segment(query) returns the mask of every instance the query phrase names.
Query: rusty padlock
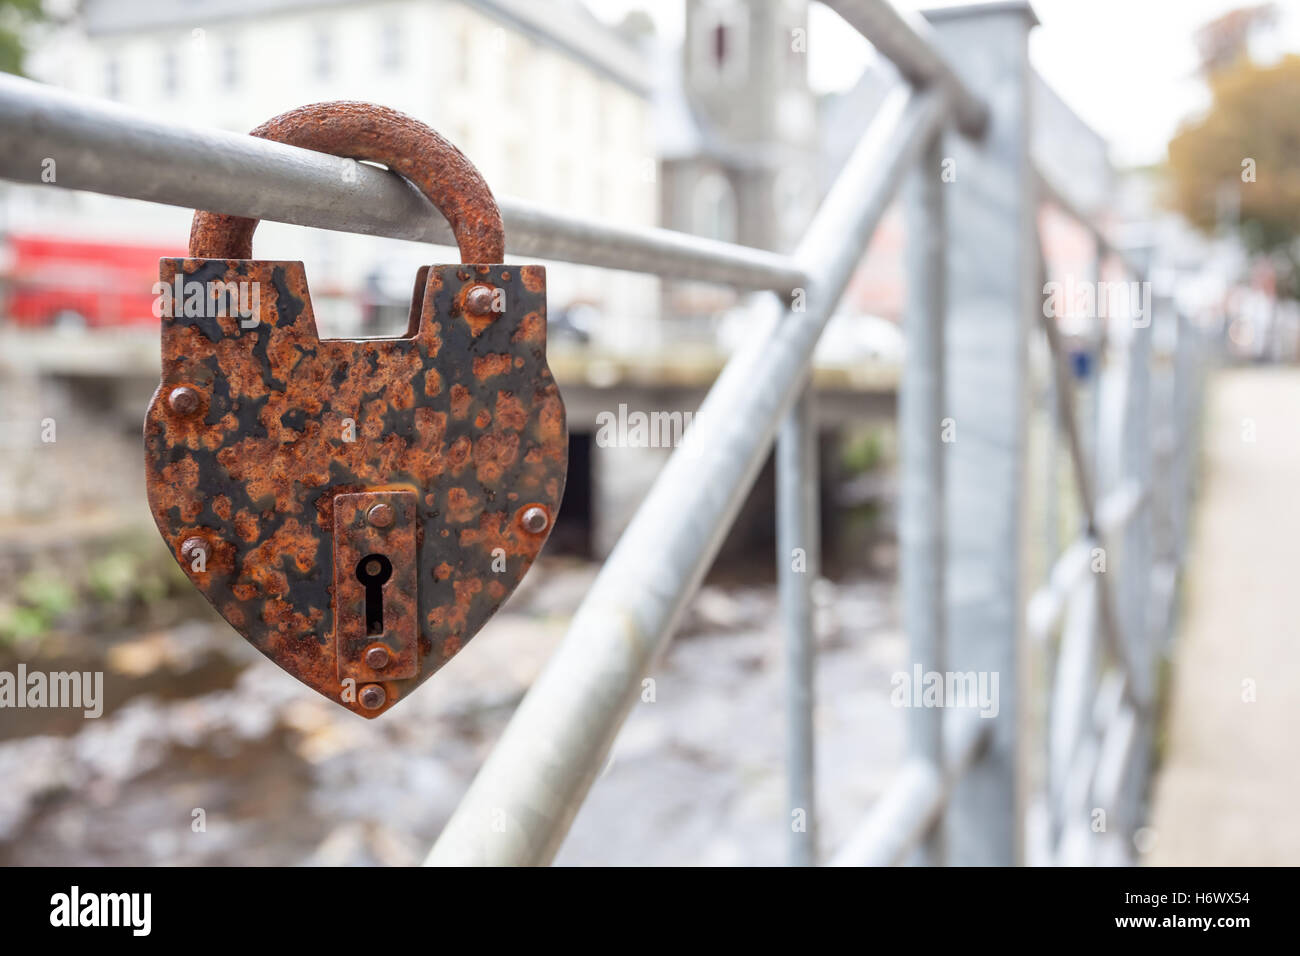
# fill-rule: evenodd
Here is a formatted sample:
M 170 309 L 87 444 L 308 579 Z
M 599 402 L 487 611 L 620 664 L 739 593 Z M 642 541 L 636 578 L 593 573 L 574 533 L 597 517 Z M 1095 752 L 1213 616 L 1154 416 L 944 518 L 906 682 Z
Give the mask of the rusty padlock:
M 419 269 L 405 336 L 385 339 L 319 339 L 302 262 L 252 260 L 251 241 L 258 220 L 195 212 L 188 258 L 160 260 L 161 383 L 148 408 L 144 430 L 148 498 L 159 530 L 190 579 L 240 634 L 283 669 L 327 697 L 368 718 L 393 706 L 462 649 L 515 588 L 544 544 L 559 510 L 568 461 L 564 406 L 546 360 L 546 296 L 544 267 L 503 265 L 504 237 L 498 206 L 476 168 L 436 131 L 396 111 L 363 103 L 337 102 L 300 107 L 270 120 L 251 134 L 330 154 L 382 163 L 421 190 L 451 223 L 463 263 Z

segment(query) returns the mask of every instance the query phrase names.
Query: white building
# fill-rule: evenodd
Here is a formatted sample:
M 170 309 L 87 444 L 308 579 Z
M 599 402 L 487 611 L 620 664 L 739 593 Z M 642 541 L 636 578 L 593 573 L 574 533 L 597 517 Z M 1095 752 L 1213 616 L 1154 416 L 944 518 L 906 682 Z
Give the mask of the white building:
M 632 225 L 655 225 L 659 207 L 649 106 L 649 72 L 640 54 L 573 0 L 187 0 L 180 4 L 146 0 L 84 0 L 80 23 L 32 56 L 31 69 L 42 80 L 186 125 L 212 126 L 242 132 L 291 107 L 322 100 L 355 98 L 390 106 L 427 122 L 456 144 L 482 172 L 495 194 L 525 198 L 567 212 Z M 455 260 L 455 252 L 401 242 L 266 223 L 257 232 L 255 256 L 305 260 L 323 333 L 343 336 L 355 332 L 356 294 L 369 281 L 400 302 L 407 300 L 418 264 Z M 184 254 L 190 211 L 25 186 L 9 190 L 8 229 L 172 243 Z M 652 345 L 658 312 L 658 283 L 654 279 L 566 265 L 548 270 L 551 315 L 573 303 L 591 304 L 601 314 L 596 342 L 618 352 Z

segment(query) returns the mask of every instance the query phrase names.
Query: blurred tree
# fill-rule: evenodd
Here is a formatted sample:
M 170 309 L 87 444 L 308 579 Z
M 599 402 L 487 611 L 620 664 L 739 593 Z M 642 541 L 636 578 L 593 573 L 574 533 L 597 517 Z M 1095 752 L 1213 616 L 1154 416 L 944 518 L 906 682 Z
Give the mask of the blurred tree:
M 1279 267 L 1285 286 L 1278 292 L 1294 297 L 1300 289 L 1300 158 L 1300 110 L 1296 106 L 1296 91 L 1300 89 L 1300 56 L 1291 55 L 1266 68 L 1238 56 L 1232 65 L 1218 68 L 1208 77 L 1213 101 L 1204 117 L 1182 126 L 1169 145 L 1169 167 L 1173 206 L 1196 226 L 1208 232 L 1221 228 L 1236 231 L 1248 251 L 1269 256 Z
M 23 35 L 27 27 L 44 18 L 42 0 L 0 0 L 0 71 L 22 75 L 26 50 L 23 41 Z

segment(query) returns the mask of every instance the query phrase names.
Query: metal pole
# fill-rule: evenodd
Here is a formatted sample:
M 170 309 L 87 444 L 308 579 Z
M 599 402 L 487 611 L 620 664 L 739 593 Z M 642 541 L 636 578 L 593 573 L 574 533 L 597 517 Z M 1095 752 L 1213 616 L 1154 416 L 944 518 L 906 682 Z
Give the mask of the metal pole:
M 1149 499 L 1126 529 L 1123 541 L 1121 586 L 1123 630 L 1134 670 L 1129 676 L 1141 701 L 1154 699 L 1155 658 L 1151 624 L 1153 550 L 1152 546 L 1153 512 Z M 1152 434 L 1150 355 L 1154 321 L 1153 306 L 1143 272 L 1126 277 L 1138 284 L 1138 312 L 1130 316 L 1127 351 L 1129 391 L 1124 427 L 1123 469 L 1128 480 L 1149 485 L 1152 473 Z M 1134 744 L 1128 753 L 1137 759 L 1119 765 L 1116 795 L 1121 801 L 1120 832 L 1128 837 L 1140 824 L 1141 803 L 1145 792 L 1153 732 L 1151 712 L 1147 709 L 1134 715 Z
M 1083 446 L 1082 429 L 1075 411 L 1071 392 L 1070 373 L 1059 331 L 1053 318 L 1041 315 L 1042 323 L 1053 359 L 1052 370 L 1057 380 L 1058 408 L 1067 442 L 1086 533 L 1099 545 L 1104 541 L 1099 523 L 1096 475 L 1107 475 L 1100 460 L 1109 457 L 1103 435 L 1112 435 L 1113 429 L 1102 430 L 1099 414 L 1093 416 L 1098 422 L 1093 448 L 1096 458 L 1090 460 Z M 1097 626 L 1107 647 L 1126 673 L 1130 670 L 1129 649 L 1123 640 L 1112 587 L 1104 577 L 1095 593 L 1098 604 Z M 1111 394 L 1116 390 L 1115 377 L 1110 371 L 1105 374 L 1106 388 L 1102 389 L 1102 376 L 1099 369 L 1093 394 Z M 1146 705 L 1130 681 L 1125 683 L 1125 693 L 1139 709 Z
M 812 587 L 819 573 L 820 560 L 817 439 L 811 385 L 805 385 L 781 427 L 776 452 L 778 577 L 786 653 L 787 768 L 788 784 L 789 863 L 793 866 L 815 866 L 817 850 L 815 818 L 815 738 L 813 721 L 815 662 Z
M 939 136 L 929 143 L 921 161 L 912 174 L 906 193 L 906 251 L 907 298 L 903 318 L 906 349 L 899 391 L 898 431 L 900 447 L 899 567 L 902 625 L 910 647 L 910 668 L 919 665 L 922 673 L 945 672 L 944 479 L 945 429 L 944 366 L 945 253 L 946 231 L 943 203 L 943 149 Z M 919 707 L 909 711 L 912 755 L 942 768 L 943 708 Z M 923 861 L 931 865 L 942 865 L 941 833 L 935 828 L 922 849 Z
M 989 107 L 953 70 L 939 48 L 932 28 L 921 16 L 911 11 L 902 11 L 886 0 L 825 0 L 826 4 L 867 39 L 881 53 L 893 62 L 901 74 L 918 87 L 938 86 L 948 92 L 952 104 L 955 123 L 962 132 L 971 137 L 982 136 L 989 119 Z
M 335 230 L 454 245 L 448 222 L 420 193 L 396 176 L 367 164 L 218 129 L 187 126 L 15 77 L 0 75 L 0 178 L 40 184 L 44 157 L 58 157 L 57 186 L 172 205 Z M 787 256 L 657 228 L 625 227 L 571 216 L 510 197 L 498 197 L 510 254 L 778 291 L 785 295 L 808 284 L 808 275 Z
M 955 433 L 946 455 L 948 616 L 947 668 L 998 681 L 998 705 L 987 753 L 955 785 L 944 821 L 945 854 L 952 865 L 1011 865 L 1022 860 L 1025 789 L 1020 728 L 1020 666 L 1025 610 L 1023 529 L 1028 340 L 1031 315 L 1042 308 L 1036 285 L 1035 204 L 1028 147 L 1031 74 L 1027 56 L 1028 34 L 1035 20 L 1029 4 L 1016 2 L 928 11 L 941 48 L 977 93 L 993 92 L 988 130 L 979 143 L 951 135 L 944 141 L 956 180 L 944 186 L 949 229 L 946 323 L 947 398 Z
M 751 337 L 729 362 L 702 405 L 686 438 L 665 466 L 576 613 L 566 637 L 520 705 L 508 727 L 430 853 L 430 864 L 535 864 L 548 862 L 557 850 L 638 692 L 642 675 L 666 646 L 679 615 L 714 557 L 804 379 L 815 343 L 858 263 L 901 178 L 946 115 L 940 94 L 899 90 L 889 96 L 846 165 L 799 246 L 795 259 L 816 278 L 807 290 L 806 311 L 788 311 L 756 324 Z

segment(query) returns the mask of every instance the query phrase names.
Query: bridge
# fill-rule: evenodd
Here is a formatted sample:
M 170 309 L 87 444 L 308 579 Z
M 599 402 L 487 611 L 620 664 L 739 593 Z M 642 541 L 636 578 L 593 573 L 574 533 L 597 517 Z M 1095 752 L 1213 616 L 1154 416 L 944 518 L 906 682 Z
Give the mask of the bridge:
M 751 331 L 737 353 L 704 361 L 686 375 L 666 355 L 659 371 L 617 367 L 603 378 L 557 352 L 556 371 L 578 422 L 593 420 L 604 388 L 642 388 L 647 406 L 698 410 L 692 428 L 666 465 L 572 619 L 567 636 L 526 697 L 427 858 L 429 864 L 548 864 L 556 854 L 639 694 L 643 677 L 665 650 L 766 457 L 776 448 L 779 582 L 785 638 L 789 856 L 792 865 L 1134 863 L 1146 833 L 1196 826 L 1187 778 L 1221 769 L 1190 754 L 1193 719 L 1175 725 L 1170 777 L 1158 790 L 1154 828 L 1149 807 L 1156 736 L 1166 692 L 1159 677 L 1179 624 L 1208 342 L 1167 296 L 1143 308 L 1093 317 L 1088 336 L 1089 383 L 1081 388 L 1043 293 L 1052 280 L 1147 282 L 1155 249 L 1123 246 L 1082 212 L 1054 170 L 1035 168 L 1028 147 L 1032 123 L 1027 41 L 1036 21 L 1028 4 L 1008 1 L 908 17 L 881 0 L 831 0 L 830 6 L 896 64 L 903 81 L 884 98 L 794 252 L 783 255 L 672 232 L 589 221 L 508 198 L 501 200 L 510 254 L 726 285 L 757 294 Z M 940 703 L 909 708 L 909 758 L 842 846 L 818 842 L 811 590 L 819 557 L 815 428 L 831 420 L 896 414 L 900 439 L 900 601 L 913 672 Z M 42 156 L 60 156 L 58 186 L 291 223 L 449 244 L 450 232 L 428 203 L 387 172 L 348 160 L 118 110 L 9 77 L 0 79 L 0 175 L 39 182 Z M 907 241 L 904 363 L 848 382 L 811 376 L 813 351 L 883 215 L 897 195 L 904 201 Z M 156 381 L 154 346 L 131 338 L 66 349 L 11 335 L 3 344 L 10 363 L 75 376 L 85 348 L 118 347 L 121 377 Z M 1193 599 L 1192 662 L 1173 688 L 1174 709 L 1192 707 L 1222 650 L 1223 604 Z M 1037 213 L 1048 204 L 1086 227 L 1095 251 L 1090 276 L 1062 276 L 1042 247 Z M 1280 487 L 1238 504 L 1236 523 L 1274 519 Z M 963 686 L 995 692 L 996 707 L 943 706 Z M 1221 410 L 1231 418 L 1240 393 L 1227 392 Z M 1283 609 L 1268 607 L 1261 620 L 1284 620 Z

